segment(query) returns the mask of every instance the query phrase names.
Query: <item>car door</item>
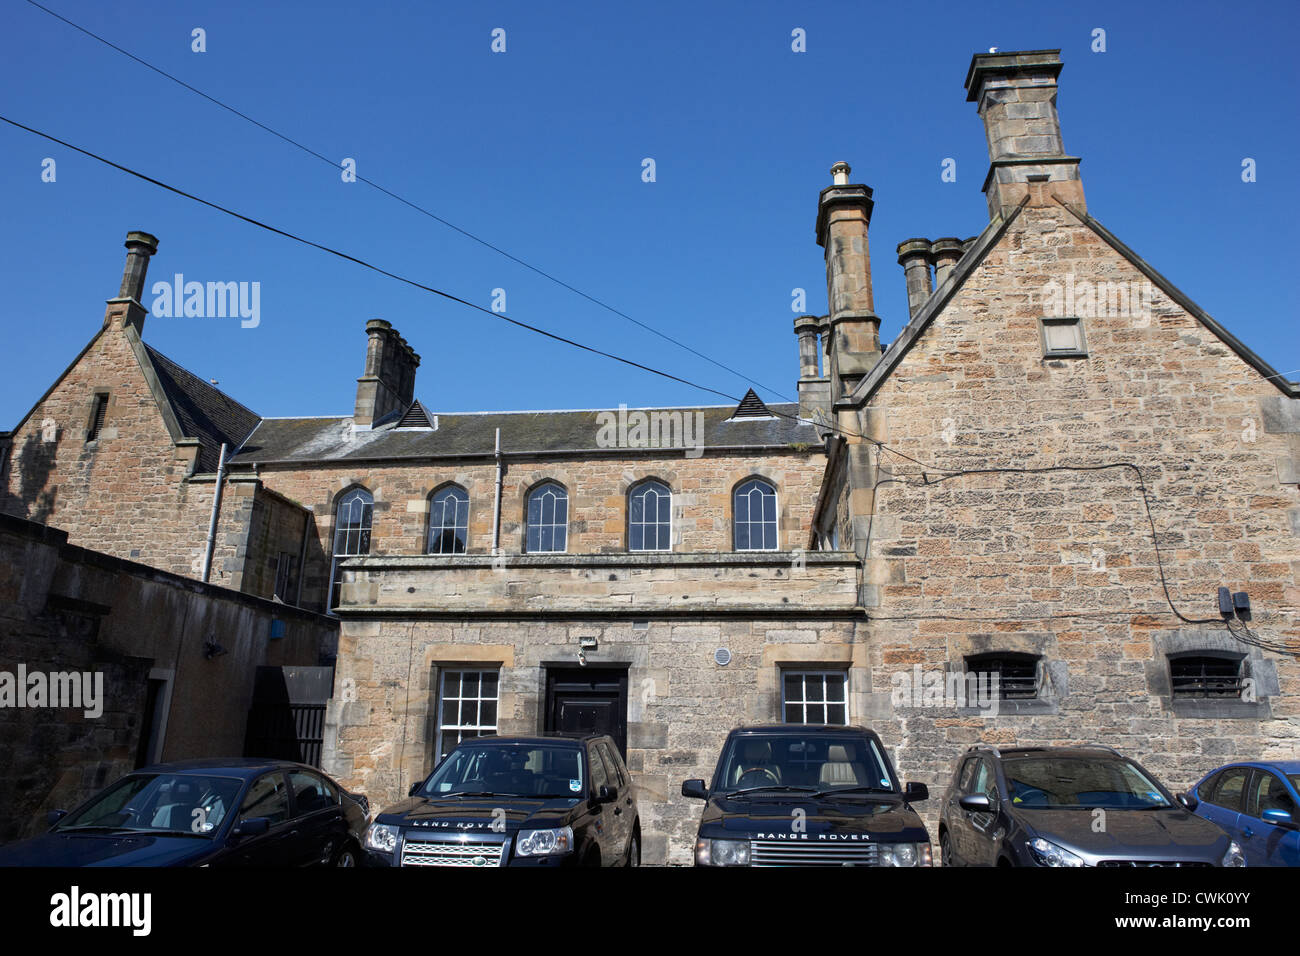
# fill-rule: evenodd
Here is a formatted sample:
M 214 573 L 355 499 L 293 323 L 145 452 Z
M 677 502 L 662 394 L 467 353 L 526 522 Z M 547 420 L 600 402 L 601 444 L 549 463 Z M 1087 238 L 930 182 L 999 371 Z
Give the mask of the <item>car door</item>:
M 292 837 L 294 864 L 302 866 L 330 864 L 346 838 L 346 823 L 337 793 L 318 775 L 305 769 L 293 769 L 288 772 L 288 777 L 293 816 Z
M 1296 832 L 1261 819 L 1262 813 L 1270 809 L 1284 810 L 1297 820 L 1297 809 L 1285 785 L 1274 773 L 1261 769 L 1255 769 L 1247 789 L 1245 805 L 1240 819 L 1241 829 L 1241 844 L 1248 866 L 1282 866 L 1287 864 L 1284 860 L 1284 845 Z
M 1243 799 L 1251 772 L 1250 767 L 1229 767 L 1223 770 L 1197 793 L 1201 801 L 1195 813 L 1218 825 L 1241 845 L 1242 841 L 1240 814 L 1243 804 Z
M 295 861 L 294 845 L 296 834 L 293 828 L 287 781 L 282 771 L 277 770 L 262 775 L 251 784 L 245 794 L 231 832 L 231 847 L 229 862 L 239 865 L 274 867 L 293 866 Z M 234 835 L 234 829 L 245 820 L 263 817 L 269 820 L 270 826 L 265 833 L 239 837 Z
M 630 786 L 621 773 L 613 753 L 617 749 L 607 737 L 596 745 L 604 762 L 609 785 L 616 793 L 614 801 L 608 805 L 610 813 L 611 850 L 617 855 L 614 861 L 621 862 L 631 839 L 634 811 L 632 805 L 632 795 Z
M 1001 810 L 995 770 L 987 757 L 979 757 L 970 792 L 986 796 L 990 803 L 990 810 L 968 813 L 970 845 L 969 864 L 976 866 L 995 866 L 1000 832 L 998 825 Z

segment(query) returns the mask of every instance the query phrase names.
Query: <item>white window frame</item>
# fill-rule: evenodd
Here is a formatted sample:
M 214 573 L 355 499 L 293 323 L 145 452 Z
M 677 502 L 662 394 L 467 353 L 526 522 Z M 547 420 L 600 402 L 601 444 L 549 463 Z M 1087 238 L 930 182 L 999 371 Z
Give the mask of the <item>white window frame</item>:
M 674 521 L 673 516 L 673 492 L 666 482 L 652 478 L 638 482 L 630 489 L 627 497 L 628 519 L 628 550 L 635 553 L 654 552 L 671 552 L 673 548 Z M 659 530 L 664 524 L 658 520 L 658 500 L 666 494 L 668 502 L 667 547 L 645 547 L 645 529 L 654 527 L 656 540 L 659 536 Z M 635 496 L 652 490 L 656 492 L 656 519 L 652 521 L 644 519 L 645 510 L 643 504 L 643 520 L 635 523 L 632 518 L 632 501 Z M 637 548 L 632 546 L 633 539 L 632 530 L 635 525 L 642 529 L 642 547 Z
M 501 671 L 499 666 L 476 666 L 450 664 L 438 666 L 436 716 L 435 763 L 440 763 L 444 755 L 452 750 L 461 740 L 497 734 L 500 717 Z M 477 701 L 476 715 L 479 719 L 469 725 L 460 721 L 461 705 L 466 701 Z M 476 674 L 478 679 L 478 691 L 472 696 L 463 696 L 465 674 Z M 457 700 L 457 721 L 453 723 L 444 723 L 444 703 L 449 700 Z M 485 700 L 496 704 L 496 719 L 489 724 L 482 721 L 482 704 Z M 483 696 L 483 678 L 486 674 L 496 677 L 496 696 Z M 448 679 L 454 676 L 456 696 L 448 696 Z M 455 740 L 443 747 L 446 733 L 455 734 Z M 472 737 L 463 736 L 463 731 L 474 731 Z
M 525 505 L 525 534 L 524 547 L 525 553 L 550 554 L 566 553 L 568 540 L 567 530 L 570 498 L 568 490 L 557 481 L 549 479 L 538 484 L 529 491 Z M 534 524 L 531 518 L 532 506 L 534 499 L 542 496 L 551 489 L 555 489 L 563 496 L 565 516 L 563 523 L 554 521 L 555 506 L 553 506 L 551 522 L 543 521 Z M 530 545 L 534 527 L 539 528 L 538 539 L 539 545 L 541 540 L 540 529 L 546 527 L 562 531 L 564 540 L 562 547 L 549 549 L 533 549 Z
M 458 484 L 453 483 L 440 486 L 429 495 L 428 521 L 426 527 L 425 553 L 430 554 L 459 554 L 468 552 L 469 538 L 468 534 L 470 503 L 468 491 Z M 456 537 L 461 537 L 463 531 L 464 551 L 433 550 L 434 536 L 436 529 L 439 543 L 447 530 L 451 530 Z M 446 519 L 450 498 L 442 500 L 440 522 L 435 529 L 434 521 L 435 498 L 450 493 L 459 493 L 464 499 L 456 498 L 452 524 L 447 524 Z M 464 524 L 460 524 L 463 510 Z
M 822 669 L 802 667 L 785 667 L 780 670 L 781 704 L 780 718 L 782 723 L 809 724 L 807 710 L 809 705 L 828 708 L 833 705 L 842 705 L 844 709 L 844 719 L 842 723 L 829 720 L 829 710 L 825 712 L 827 717 L 825 724 L 836 726 L 848 726 L 851 721 L 849 705 L 849 672 L 845 669 L 830 668 Z M 829 699 L 826 677 L 836 677 L 841 679 L 843 699 Z M 820 678 L 822 700 L 810 700 L 808 696 L 809 683 L 807 678 Z M 787 680 L 793 677 L 800 678 L 800 699 L 792 700 L 787 697 Z M 787 721 L 787 709 L 790 705 L 802 707 L 802 719 L 798 721 Z M 815 724 L 824 722 L 816 721 L 811 723 Z
M 744 479 L 736 485 L 732 492 L 732 518 L 733 550 L 737 552 L 768 552 L 781 550 L 780 508 L 779 497 L 775 484 L 761 476 L 754 475 Z M 775 513 L 773 521 L 775 542 L 773 547 L 737 547 L 737 532 L 741 523 L 736 505 L 742 487 L 755 482 L 761 484 L 771 491 Z M 751 527 L 757 525 L 761 527 L 767 523 L 765 519 L 756 522 L 747 518 L 744 523 Z M 753 538 L 752 529 L 749 538 L 752 544 Z

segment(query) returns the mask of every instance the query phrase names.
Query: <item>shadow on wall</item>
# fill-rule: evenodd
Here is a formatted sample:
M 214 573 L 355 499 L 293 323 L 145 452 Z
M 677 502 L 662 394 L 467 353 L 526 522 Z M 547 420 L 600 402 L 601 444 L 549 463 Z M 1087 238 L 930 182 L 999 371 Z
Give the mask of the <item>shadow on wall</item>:
M 58 486 L 45 487 L 54 469 L 59 435 L 56 431 L 52 441 L 45 441 L 43 435 L 32 433 L 26 437 L 14 463 L 19 483 L 18 497 L 23 504 L 22 516 L 45 525 L 53 512 Z

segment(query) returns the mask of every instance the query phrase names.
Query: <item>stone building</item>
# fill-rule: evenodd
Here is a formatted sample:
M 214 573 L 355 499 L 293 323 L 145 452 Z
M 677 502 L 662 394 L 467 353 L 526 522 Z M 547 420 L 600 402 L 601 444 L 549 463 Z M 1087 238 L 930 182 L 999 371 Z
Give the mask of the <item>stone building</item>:
M 226 487 L 211 545 L 213 571 L 233 588 L 336 614 L 341 629 L 323 765 L 378 806 L 398 798 L 463 736 L 601 727 L 616 736 L 641 787 L 645 862 L 688 861 L 699 807 L 677 795 L 681 779 L 708 776 L 726 730 L 743 722 L 795 721 L 869 724 L 879 730 L 905 777 L 940 787 L 969 743 L 1106 741 L 1138 757 L 1179 788 L 1230 757 L 1293 755 L 1300 728 L 1296 658 L 1275 649 L 1300 650 L 1300 386 L 1273 371 L 1088 213 L 1076 158 L 1064 153 L 1056 109 L 1057 50 L 975 56 L 965 83 L 989 136 L 988 222 L 974 238 L 909 239 L 897 245 L 912 316 L 896 341 L 881 345 L 868 246 L 873 194 L 840 162 L 818 200 L 815 237 L 825 253 L 829 316 L 798 316 L 798 404 L 766 405 L 751 393 L 736 407 L 440 414 L 414 398 L 419 355 L 386 321 L 372 319 L 352 416 L 261 419 L 142 345 L 140 297 L 153 238 L 133 233 L 122 290 L 95 341 L 13 433 L 4 510 L 53 523 L 104 550 L 142 548 L 136 559 L 193 576 L 204 566 L 214 491 Z M 996 700 L 952 700 L 923 692 L 970 673 L 998 675 Z M 145 546 L 115 537 L 105 510 L 136 507 L 160 532 Z M 1227 627 L 1214 603 L 1218 587 L 1249 593 L 1254 617 Z M 215 476 L 221 443 L 233 450 L 224 483 Z

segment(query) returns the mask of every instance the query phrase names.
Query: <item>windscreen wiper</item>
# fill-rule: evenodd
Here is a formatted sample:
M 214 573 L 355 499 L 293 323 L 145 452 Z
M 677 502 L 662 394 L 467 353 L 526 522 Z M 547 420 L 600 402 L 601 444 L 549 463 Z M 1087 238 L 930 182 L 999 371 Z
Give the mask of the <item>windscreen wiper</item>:
M 777 785 L 768 785 L 770 786 L 753 787 L 729 792 L 724 795 L 729 796 L 735 796 L 759 792 L 803 792 L 814 793 L 816 788 L 805 786 Z
M 831 788 L 817 791 L 813 796 L 820 797 L 831 796 L 839 794 L 860 793 L 873 793 L 895 795 L 899 795 L 895 790 L 869 786 L 854 786 L 852 787 L 843 787 Z

